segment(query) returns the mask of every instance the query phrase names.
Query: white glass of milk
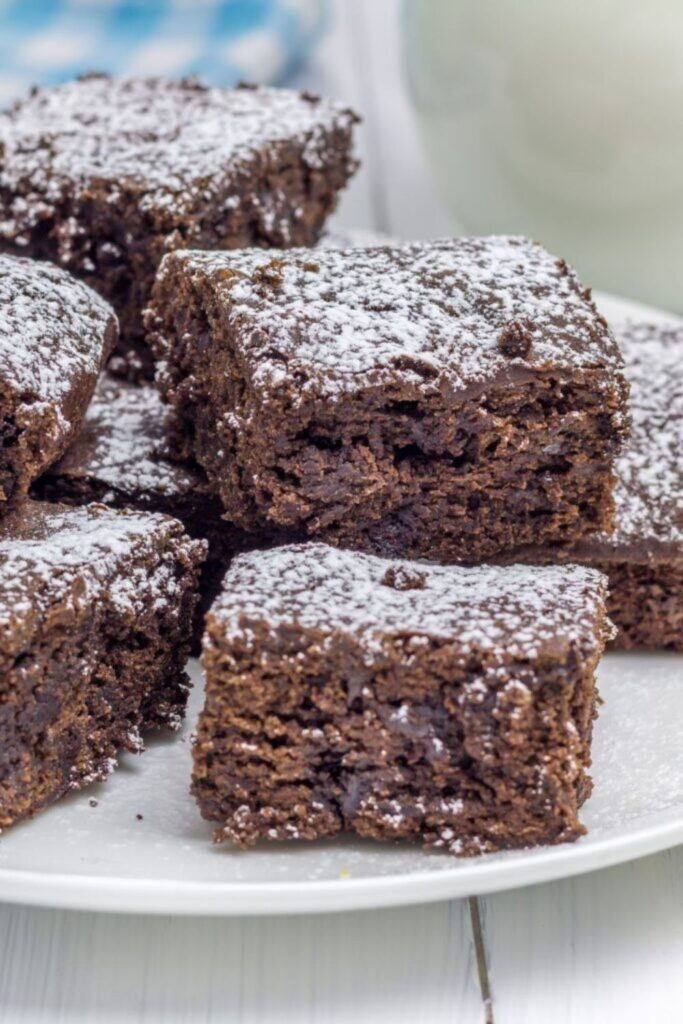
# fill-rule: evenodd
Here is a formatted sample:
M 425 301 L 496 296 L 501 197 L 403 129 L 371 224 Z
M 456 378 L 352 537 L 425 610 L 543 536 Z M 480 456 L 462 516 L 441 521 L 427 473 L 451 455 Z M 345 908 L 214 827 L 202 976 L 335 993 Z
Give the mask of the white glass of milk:
M 596 287 L 683 312 L 683 0 L 403 0 L 404 54 L 411 91 L 431 157 L 456 221 L 471 233 L 510 232 L 529 234 L 574 264 L 584 280 Z

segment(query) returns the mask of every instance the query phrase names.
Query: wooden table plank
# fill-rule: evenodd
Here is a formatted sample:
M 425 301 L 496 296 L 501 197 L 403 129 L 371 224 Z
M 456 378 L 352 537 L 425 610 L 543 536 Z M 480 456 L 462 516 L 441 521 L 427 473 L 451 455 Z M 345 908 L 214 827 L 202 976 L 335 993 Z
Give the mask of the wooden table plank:
M 482 901 L 496 1024 L 612 1024 L 635 1024 L 683 1020 L 683 847 L 624 865 L 556 883 L 499 894 Z
M 481 1006 L 475 978 L 466 903 L 461 902 L 398 910 L 289 918 L 223 919 L 135 917 L 0 907 L 0 1018 L 1 1022 L 91 1024 L 137 1021 L 147 1024 L 211 1024 L 228 1021 L 243 1024 L 419 1024 L 436 1024 L 457 1019 L 458 1024 L 481 1024 Z

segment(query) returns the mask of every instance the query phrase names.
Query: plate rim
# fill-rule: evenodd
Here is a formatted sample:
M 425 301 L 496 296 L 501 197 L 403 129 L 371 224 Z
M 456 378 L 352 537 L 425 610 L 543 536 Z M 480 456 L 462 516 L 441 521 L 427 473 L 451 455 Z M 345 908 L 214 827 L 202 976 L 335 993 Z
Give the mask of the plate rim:
M 412 905 L 499 892 L 572 877 L 624 863 L 683 844 L 683 814 L 673 819 L 669 808 L 652 816 L 648 826 L 640 818 L 626 832 L 582 845 L 582 841 L 550 847 L 488 855 L 442 871 L 412 871 L 379 876 L 288 882 L 180 882 L 173 880 L 41 873 L 11 869 L 0 869 L 0 901 L 28 906 L 112 913 L 188 916 L 276 916 L 294 914 L 345 912 Z
M 417 870 L 384 875 L 287 882 L 209 882 L 41 872 L 0 867 L 0 901 L 15 905 L 111 913 L 192 916 L 260 916 L 340 912 L 412 905 L 498 892 L 568 878 L 620 864 L 683 844 L 683 812 L 670 808 L 630 822 L 618 835 L 533 850 L 512 851 L 458 862 L 458 867 L 436 871 Z M 661 322 L 683 323 L 681 316 L 611 294 L 595 291 L 594 300 L 606 316 L 648 318 Z

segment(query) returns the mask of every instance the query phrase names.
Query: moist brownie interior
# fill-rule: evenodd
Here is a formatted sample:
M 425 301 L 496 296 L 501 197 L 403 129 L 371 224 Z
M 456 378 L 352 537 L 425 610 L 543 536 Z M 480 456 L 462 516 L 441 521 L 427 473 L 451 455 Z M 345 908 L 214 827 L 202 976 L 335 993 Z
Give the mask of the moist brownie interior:
M 157 727 L 177 728 L 185 706 L 188 681 L 185 670 L 203 544 L 188 539 L 179 523 L 166 517 L 133 512 L 119 512 L 94 505 L 80 510 L 28 501 L 7 516 L 0 525 L 0 827 L 6 827 L 49 804 L 68 791 L 106 777 L 115 765 L 118 750 L 141 750 L 141 730 Z
M 479 559 L 525 543 L 574 538 L 612 523 L 613 459 L 624 437 L 626 393 L 618 349 L 603 318 L 566 264 L 525 239 L 493 237 L 379 248 L 280 254 L 179 252 L 163 260 L 147 320 L 160 362 L 157 383 L 179 415 L 182 447 L 202 464 L 231 521 L 250 531 L 277 524 L 343 546 L 445 561 Z
M 259 839 L 312 839 L 348 831 L 383 840 L 409 839 L 464 855 L 573 839 L 583 833 L 576 811 L 591 789 L 587 771 L 595 703 L 594 671 L 610 628 L 604 613 L 606 581 L 597 571 L 580 567 L 448 567 L 385 560 L 314 543 L 240 555 L 232 563 L 222 592 L 208 616 L 203 661 L 208 686 L 194 749 L 194 792 L 203 815 L 217 825 L 216 837 L 247 846 Z

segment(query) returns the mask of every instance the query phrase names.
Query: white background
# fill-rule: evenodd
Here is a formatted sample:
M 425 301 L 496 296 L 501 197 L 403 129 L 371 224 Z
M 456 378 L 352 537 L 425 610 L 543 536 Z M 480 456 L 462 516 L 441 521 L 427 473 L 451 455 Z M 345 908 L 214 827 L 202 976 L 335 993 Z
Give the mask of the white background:
M 0 907 L 0 1024 L 102 1024 L 106 1022 L 284 1024 L 427 1024 L 484 1022 L 467 903 L 455 902 L 401 910 L 277 919 L 176 919 L 87 914 Z M 642 1024 L 683 1021 L 683 847 L 635 863 L 566 881 L 481 899 L 496 1024 Z M 452 227 L 431 180 L 402 86 L 397 11 L 393 0 L 338 0 L 336 30 L 323 42 L 301 83 L 349 101 L 366 116 L 360 141 L 365 167 L 342 204 L 338 224 L 380 229 L 404 238 L 445 235 Z

